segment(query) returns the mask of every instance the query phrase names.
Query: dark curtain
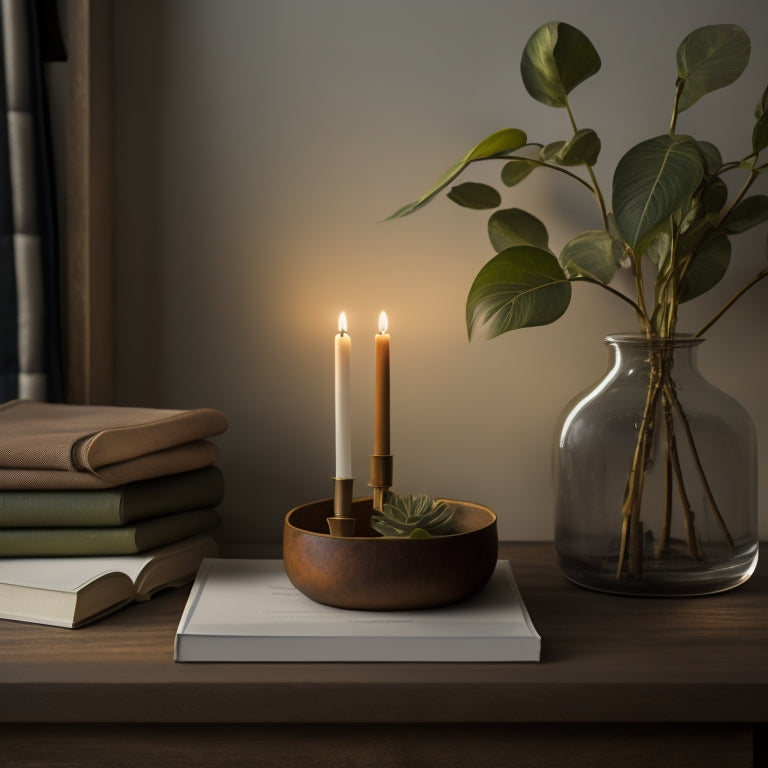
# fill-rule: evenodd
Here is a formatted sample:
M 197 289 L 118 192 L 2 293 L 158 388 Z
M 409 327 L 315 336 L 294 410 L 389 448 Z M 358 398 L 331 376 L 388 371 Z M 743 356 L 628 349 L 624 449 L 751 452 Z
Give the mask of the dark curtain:
M 19 355 L 18 340 L 16 277 L 13 239 L 14 231 L 8 134 L 5 51 L 4 37 L 10 22 L 0 15 L 3 33 L 0 37 L 4 55 L 0 57 L 1 75 L 0 82 L 0 267 L 0 400 L 4 401 L 18 396 Z
M 0 130 L 0 401 L 21 397 L 56 402 L 62 399 L 62 371 L 60 317 L 59 245 L 50 122 L 44 66 L 47 61 L 63 61 L 66 56 L 61 36 L 55 0 L 13 0 L 2 5 L 1 23 Z

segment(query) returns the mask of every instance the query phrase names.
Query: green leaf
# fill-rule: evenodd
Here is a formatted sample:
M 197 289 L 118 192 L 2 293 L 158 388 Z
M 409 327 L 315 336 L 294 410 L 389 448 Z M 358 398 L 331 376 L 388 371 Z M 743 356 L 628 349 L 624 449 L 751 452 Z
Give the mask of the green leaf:
M 465 169 L 467 165 L 464 161 L 460 161 L 452 166 L 418 199 L 402 207 L 385 219 L 390 220 L 403 217 L 418 210 L 432 200 L 436 195 Z
M 538 218 L 523 210 L 516 208 L 497 211 L 491 216 L 488 223 L 488 232 L 490 240 L 497 253 L 515 245 L 530 245 L 543 250 L 548 250 L 548 233 L 546 227 Z
M 728 215 L 723 222 L 723 229 L 727 232 L 733 234 L 744 232 L 768 220 L 768 195 L 755 195 L 743 199 Z
M 532 97 L 543 104 L 556 107 L 565 107 L 567 103 L 567 96 L 577 85 L 598 72 L 601 65 L 600 57 L 589 39 L 579 30 L 563 22 L 550 22 L 538 28 L 528 40 L 523 53 L 521 63 L 521 74 L 525 88 Z
M 716 146 L 710 142 L 702 141 L 697 141 L 698 146 L 704 156 L 706 172 L 711 175 L 717 174 L 721 168 L 723 163 L 722 156 L 720 152 Z
M 498 191 L 492 187 L 488 185 L 475 182 L 465 182 L 465 183 L 455 186 L 448 192 L 447 197 L 454 202 L 463 207 L 479 210 L 489 209 L 498 207 L 501 203 L 501 197 Z
M 495 132 L 484 139 L 465 156 L 464 161 L 466 163 L 481 159 L 485 159 L 501 155 L 523 147 L 527 141 L 527 136 L 522 130 L 514 128 L 508 128 Z
M 633 247 L 660 221 L 678 208 L 685 207 L 703 178 L 703 160 L 696 143 L 690 137 L 663 135 L 643 142 L 630 149 L 620 160 L 615 170 L 613 184 L 613 208 L 616 222 L 626 242 Z
M 759 118 L 768 111 L 768 86 L 767 86 L 757 104 L 755 110 L 755 117 Z
M 608 212 L 608 232 L 615 240 L 620 241 L 622 240 L 622 235 L 617 226 L 613 212 Z
M 560 165 L 569 166 L 584 164 L 592 166 L 596 163 L 601 147 L 601 142 L 595 131 L 591 129 L 581 129 L 555 154 L 554 161 Z
M 713 222 L 707 217 L 699 217 L 689 222 L 687 228 L 680 232 L 676 251 L 679 253 L 687 253 L 693 250 L 702 242 L 714 233 Z
M 730 263 L 731 249 L 730 241 L 726 235 L 718 235 L 703 246 L 695 255 L 680 285 L 680 303 L 685 302 L 695 298 L 708 291 L 718 283 L 725 274 Z
M 671 249 L 672 239 L 672 226 L 669 218 L 663 219 L 647 233 L 644 236 L 637 244 L 634 248 L 636 259 L 647 259 L 660 269 L 668 257 Z
M 727 202 L 728 198 L 728 188 L 721 178 L 716 176 L 709 180 L 702 192 L 701 197 L 701 202 L 706 213 L 709 214 L 718 214 L 723 208 Z
M 585 277 L 606 284 L 610 283 L 619 267 L 623 252 L 620 243 L 616 242 L 609 234 L 602 230 L 590 230 L 577 235 L 566 244 L 560 254 L 560 263 L 569 277 Z
M 554 256 L 548 251 L 531 246 L 513 246 L 503 251 L 492 259 L 480 270 L 469 291 L 466 307 L 466 319 L 468 334 L 471 340 L 478 322 L 488 325 L 488 337 L 492 338 L 515 329 L 552 323 L 563 314 L 569 305 L 571 294 L 571 287 L 565 274 Z
M 563 140 L 552 142 L 542 147 L 539 152 L 538 159 L 542 162 L 555 162 L 559 154 L 564 148 L 567 142 Z
M 512 158 L 503 167 L 501 173 L 501 179 L 504 184 L 509 187 L 514 186 L 526 178 L 535 168 L 539 167 L 539 163 L 533 160 L 525 158 Z
M 671 243 L 671 237 L 667 227 L 658 227 L 651 231 L 638 246 L 638 252 L 640 256 L 646 258 L 657 267 L 661 268 L 669 255 Z
M 679 82 L 683 83 L 678 109 L 679 113 L 691 106 L 700 98 L 708 93 L 731 84 L 739 77 L 746 67 L 750 57 L 750 40 L 745 31 L 739 26 L 730 24 L 721 24 L 701 27 L 688 34 L 679 47 L 676 54 Z
M 753 153 L 757 154 L 768 146 L 768 112 L 764 112 L 758 119 L 754 127 L 752 137 L 752 145 Z
M 403 217 L 412 213 L 429 203 L 437 194 L 463 171 L 471 162 L 492 157 L 516 150 L 525 145 L 527 137 L 523 131 L 513 128 L 499 130 L 485 138 L 465 155 L 463 159 L 453 165 L 418 199 L 405 205 L 389 216 L 386 220 L 390 220 Z

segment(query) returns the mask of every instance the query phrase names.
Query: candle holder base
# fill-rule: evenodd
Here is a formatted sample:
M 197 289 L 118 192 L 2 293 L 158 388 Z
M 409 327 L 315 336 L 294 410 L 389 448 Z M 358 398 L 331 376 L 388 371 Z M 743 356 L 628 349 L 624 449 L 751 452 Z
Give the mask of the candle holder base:
M 350 537 L 354 535 L 356 523 L 356 517 L 349 517 L 335 516 L 336 515 L 327 518 L 327 522 L 331 536 L 338 537 Z
M 459 601 L 479 590 L 490 578 L 498 558 L 497 516 L 488 508 L 471 502 L 443 500 L 455 507 L 456 533 L 424 539 L 401 537 L 382 537 L 372 529 L 370 523 L 373 512 L 372 498 L 353 499 L 350 516 L 356 521 L 355 536 L 338 536 L 327 533 L 334 502 L 332 498 L 311 502 L 295 508 L 285 516 L 283 538 L 283 555 L 286 571 L 293 585 L 306 596 L 318 602 L 341 608 L 390 611 L 431 608 Z
M 334 477 L 333 516 L 327 518 L 328 528 L 332 536 L 345 537 L 353 536 L 354 534 L 356 520 L 351 514 L 354 479 Z
M 390 454 L 374 454 L 370 456 L 370 486 L 390 488 L 393 483 L 393 456 Z
M 373 488 L 373 509 L 381 513 L 385 494 L 392 487 L 393 477 L 393 456 L 390 454 L 374 454 L 370 456 L 370 479 L 369 486 Z

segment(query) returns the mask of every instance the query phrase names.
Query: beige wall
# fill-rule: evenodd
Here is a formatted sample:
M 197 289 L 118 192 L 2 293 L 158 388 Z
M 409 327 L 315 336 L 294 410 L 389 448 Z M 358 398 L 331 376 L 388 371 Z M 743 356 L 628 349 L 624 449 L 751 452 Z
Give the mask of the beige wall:
M 214 406 L 228 413 L 232 428 L 219 441 L 228 486 L 222 540 L 280 540 L 283 514 L 293 505 L 329 495 L 333 470 L 332 343 L 338 311 L 347 311 L 353 343 L 353 415 L 355 494 L 365 495 L 372 438 L 373 337 L 380 308 L 390 313 L 392 334 L 392 431 L 396 489 L 472 499 L 496 509 L 503 538 L 551 538 L 550 445 L 555 418 L 569 397 L 602 374 L 608 358 L 600 339 L 607 333 L 633 328 L 633 318 L 623 304 L 593 287 L 577 286 L 567 316 L 553 326 L 516 332 L 492 341 L 466 341 L 463 305 L 475 272 L 492 254 L 484 236 L 485 214 L 460 210 L 444 198 L 404 221 L 384 223 L 380 220 L 413 197 L 474 143 L 497 128 L 516 125 L 543 142 L 567 137 L 566 115 L 531 101 L 520 83 L 518 59 L 530 31 L 547 20 L 562 19 L 583 28 L 603 56 L 603 72 L 572 94 L 577 121 L 598 130 L 604 145 L 598 169 L 606 191 L 616 159 L 634 142 L 666 131 L 677 43 L 695 26 L 729 20 L 744 25 L 755 42 L 751 66 L 738 85 L 701 103 L 680 119 L 681 131 L 697 119 L 700 133 L 733 157 L 750 138 L 753 106 L 766 84 L 768 23 L 763 0 L 694 0 L 501 2 L 496 0 L 116 0 L 116 383 L 118 403 L 175 407 Z M 766 341 L 768 285 L 758 290 L 711 332 L 700 360 L 709 377 L 751 409 L 765 447 L 768 428 Z M 544 174 L 505 198 L 547 220 L 555 246 L 596 220 L 590 200 Z M 765 232 L 737 239 L 736 265 L 720 297 L 752 275 L 765 246 Z M 761 454 L 761 533 L 768 531 L 768 449 Z M 683 327 L 694 330 L 720 301 L 708 300 L 684 311 Z

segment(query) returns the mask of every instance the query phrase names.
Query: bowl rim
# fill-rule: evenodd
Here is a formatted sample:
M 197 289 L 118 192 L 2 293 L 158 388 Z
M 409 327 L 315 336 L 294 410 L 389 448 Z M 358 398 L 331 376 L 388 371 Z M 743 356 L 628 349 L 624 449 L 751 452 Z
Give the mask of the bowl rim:
M 309 506 L 328 503 L 331 509 L 333 508 L 333 498 L 329 497 L 304 503 L 292 508 L 284 517 L 284 526 L 302 534 L 341 541 L 364 541 L 368 542 L 379 541 L 425 543 L 453 539 L 483 531 L 495 525 L 498 519 L 496 514 L 491 508 L 477 502 L 439 497 L 434 500 L 461 505 L 470 505 L 480 509 L 489 514 L 489 519 L 487 523 L 473 530 L 419 539 L 402 536 L 359 536 L 335 537 L 330 534 L 305 529 L 293 524 L 290 519 L 294 512 Z M 352 504 L 368 501 L 373 501 L 373 497 L 365 496 L 353 498 Z

